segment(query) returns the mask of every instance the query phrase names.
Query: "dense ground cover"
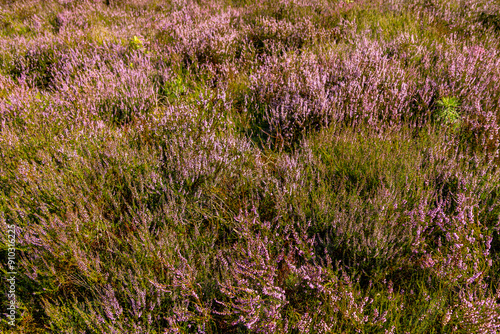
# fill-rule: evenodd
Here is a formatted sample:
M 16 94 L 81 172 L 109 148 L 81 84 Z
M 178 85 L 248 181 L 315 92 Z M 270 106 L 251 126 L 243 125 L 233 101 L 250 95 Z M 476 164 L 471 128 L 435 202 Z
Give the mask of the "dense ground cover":
M 500 2 L 489 0 L 354 0 L 307 0 L 117 1 L 4 1 L 0 2 L 0 252 L 2 276 L 8 275 L 8 225 L 16 225 L 16 297 L 19 306 L 14 328 L 7 322 L 7 303 L 2 303 L 1 331 L 22 333 L 500 333 L 500 156 Z

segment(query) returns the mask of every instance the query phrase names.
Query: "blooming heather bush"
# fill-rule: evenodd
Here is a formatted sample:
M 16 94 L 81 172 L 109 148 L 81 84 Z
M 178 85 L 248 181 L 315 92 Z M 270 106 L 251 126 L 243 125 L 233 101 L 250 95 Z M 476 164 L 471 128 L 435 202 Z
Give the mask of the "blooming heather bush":
M 0 2 L 0 259 L 8 258 L 8 225 L 16 225 L 16 327 L 6 322 L 7 304 L 2 302 L 0 332 L 11 333 L 497 333 L 500 328 L 500 169 L 500 88 L 500 39 L 496 1 L 483 0 L 367 1 L 245 1 L 241 0 L 179 1 L 145 0 L 39 1 Z M 0 264 L 3 277 L 12 271 L 3 259 Z
M 193 63 L 198 66 L 207 63 L 213 63 L 218 64 L 227 61 L 233 61 L 244 48 L 240 34 L 234 27 L 234 22 L 238 20 L 239 13 L 234 11 L 220 13 L 220 15 L 212 16 L 209 20 L 200 22 L 197 19 L 195 22 L 183 21 L 178 25 L 169 25 L 167 29 L 171 30 L 170 34 L 174 34 L 174 39 L 180 40 L 176 43 L 175 52 L 181 54 L 185 63 L 189 64 Z
M 89 101 L 92 109 L 104 119 L 110 121 L 120 124 L 130 122 L 135 114 L 145 113 L 149 112 L 156 106 L 157 90 L 149 79 L 142 67 L 135 69 L 133 62 L 128 65 L 123 62 L 113 69 L 114 73 L 106 73 L 106 69 L 97 70 L 92 73 L 86 72 L 86 76 L 80 79 L 81 85 L 87 91 L 94 90 L 93 101 Z M 87 87 L 83 86 L 86 83 L 90 84 Z

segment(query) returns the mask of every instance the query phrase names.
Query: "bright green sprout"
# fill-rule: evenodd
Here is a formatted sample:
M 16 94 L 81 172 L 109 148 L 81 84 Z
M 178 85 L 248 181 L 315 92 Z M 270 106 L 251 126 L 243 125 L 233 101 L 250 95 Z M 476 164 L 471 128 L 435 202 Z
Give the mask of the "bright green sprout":
M 457 110 L 460 105 L 459 100 L 454 97 L 443 97 L 441 100 L 437 101 L 437 105 L 441 107 L 438 116 L 439 120 L 440 120 L 446 124 L 451 124 L 456 130 L 460 125 L 460 119 L 461 117 L 459 111 Z

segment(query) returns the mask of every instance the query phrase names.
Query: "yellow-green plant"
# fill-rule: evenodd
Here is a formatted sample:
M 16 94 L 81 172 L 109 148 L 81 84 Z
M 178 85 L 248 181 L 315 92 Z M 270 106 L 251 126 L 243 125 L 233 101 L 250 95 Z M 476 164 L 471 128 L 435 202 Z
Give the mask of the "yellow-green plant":
M 143 43 L 137 36 L 133 36 L 133 38 L 129 40 L 129 45 L 131 49 L 138 50 L 142 48 L 143 48 Z

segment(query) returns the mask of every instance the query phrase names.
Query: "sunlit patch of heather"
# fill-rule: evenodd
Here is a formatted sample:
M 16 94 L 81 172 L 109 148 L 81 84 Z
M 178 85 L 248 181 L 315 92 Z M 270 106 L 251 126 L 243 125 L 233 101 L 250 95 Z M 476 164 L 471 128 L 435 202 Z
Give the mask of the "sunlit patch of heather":
M 329 95 L 326 87 L 327 73 L 320 67 L 316 58 L 312 53 L 303 58 L 292 54 L 282 58 L 268 57 L 262 67 L 250 77 L 251 84 L 250 88 L 251 92 L 247 102 L 249 110 L 254 113 L 255 122 L 262 127 L 281 145 L 291 143 L 299 137 L 301 133 L 309 128 L 324 126 L 328 124 L 330 108 L 329 102 Z
M 330 36 L 326 30 L 316 27 L 314 23 L 307 19 L 304 19 L 293 23 L 287 20 L 279 20 L 272 18 L 263 17 L 258 19 L 250 25 L 245 28 L 246 34 L 246 38 L 258 53 L 270 53 L 276 50 L 296 50 L 311 45 L 315 42 L 320 43 L 324 43 L 328 41 Z
M 286 268 L 289 276 L 286 281 L 285 286 L 286 295 L 289 301 L 286 312 L 295 316 L 285 319 L 285 327 L 307 333 L 327 333 L 332 331 L 347 330 L 354 331 L 362 328 L 381 329 L 387 326 L 387 305 L 381 305 L 381 299 L 393 305 L 388 306 L 393 309 L 395 303 L 391 301 L 391 289 L 379 299 L 380 293 L 375 296 L 378 300 L 356 288 L 357 283 L 352 280 L 342 270 L 336 271 L 340 263 L 333 264 L 329 259 L 323 267 L 314 261 L 298 266 L 293 264 L 293 257 L 285 256 Z
M 27 83 L 31 86 L 45 89 L 50 87 L 55 69 L 54 67 L 57 61 L 57 52 L 53 49 L 54 43 L 48 39 L 42 40 L 37 40 L 36 43 L 31 43 L 27 47 L 25 54 L 14 54 L 16 58 L 12 59 L 13 64 L 10 72 L 16 79 Z
M 423 209 L 427 206 L 424 201 L 413 210 L 409 212 L 411 221 L 417 229 L 416 238 L 412 246 L 413 252 L 422 256 L 421 263 L 422 268 L 429 268 L 431 272 L 450 284 L 457 284 L 476 285 L 481 283 L 483 278 L 487 277 L 492 265 L 491 250 L 491 244 L 495 231 L 495 224 L 492 224 L 489 212 L 498 212 L 497 204 L 490 200 L 485 199 L 490 196 L 494 196 L 498 188 L 498 172 L 494 166 L 483 161 L 471 170 L 464 166 L 464 157 L 456 156 L 454 160 L 439 166 L 435 181 L 437 202 L 427 210 Z M 432 155 L 441 158 L 446 152 L 435 151 Z
M 252 86 L 248 104 L 252 109 L 262 113 L 263 125 L 276 140 L 288 144 L 295 142 L 309 129 L 318 129 L 334 122 L 347 122 L 353 125 L 367 123 L 378 128 L 386 123 L 390 126 L 399 125 L 402 119 L 412 118 L 411 102 L 417 88 L 412 77 L 415 73 L 405 71 L 398 63 L 386 57 L 380 45 L 366 40 L 361 40 L 356 50 L 343 56 L 333 53 L 326 58 L 316 56 L 312 54 L 287 54 L 282 57 L 270 57 L 262 67 L 251 78 Z
M 235 29 L 235 22 L 239 21 L 240 12 L 233 10 L 224 11 L 217 15 L 213 15 L 202 21 L 189 19 L 184 19 L 177 24 L 168 23 L 163 29 L 168 34 L 169 38 L 176 41 L 171 51 L 179 54 L 183 57 L 182 60 L 188 65 L 193 64 L 197 66 L 207 63 L 219 64 L 228 61 L 233 61 L 240 55 L 244 47 L 241 35 L 241 31 Z
M 338 276 L 335 265 L 329 259 L 321 265 L 314 253 L 315 238 L 307 237 L 307 231 L 311 224 L 301 227 L 289 223 L 280 231 L 269 223 L 260 220 L 254 208 L 254 212 L 234 218 L 241 223 L 237 231 L 238 239 L 229 253 L 219 253 L 218 258 L 223 271 L 228 272 L 229 278 L 219 282 L 225 300 L 215 300 L 221 309 L 213 312 L 232 325 L 241 324 L 256 332 L 271 333 L 280 330 L 298 330 L 302 333 L 320 332 L 325 334 L 335 328 L 360 328 L 367 326 L 382 328 L 386 322 L 387 311 L 379 314 L 373 299 L 356 290 L 354 282 L 344 273 Z M 341 317 L 350 324 L 346 327 L 338 322 Z M 285 313 L 294 317 L 284 317 Z
M 75 108 L 82 107 L 92 114 L 100 116 L 103 120 L 118 124 L 125 124 L 142 115 L 152 112 L 158 102 L 158 85 L 154 83 L 153 75 L 158 72 L 152 70 L 150 62 L 146 59 L 132 56 L 114 63 L 111 69 L 102 65 L 97 68 L 88 69 L 77 74 L 71 86 L 62 91 L 63 97 L 74 103 Z M 61 79 L 61 86 L 65 84 Z
M 495 296 L 487 297 L 483 296 L 479 293 L 464 290 L 460 291 L 461 303 L 457 307 L 455 313 L 449 316 L 458 323 L 453 327 L 463 331 L 479 333 L 494 333 L 500 331 L 500 307 L 498 300 L 500 297 L 500 293 Z
M 164 143 L 162 152 L 163 156 L 164 172 L 172 184 L 183 189 L 197 193 L 200 197 L 199 188 L 207 181 L 219 183 L 222 175 L 237 173 L 232 166 L 245 157 L 245 153 L 250 152 L 250 145 L 248 142 L 231 137 L 227 137 L 217 138 L 215 134 L 205 133 L 198 137 L 196 133 L 188 133 L 183 136 L 175 137 Z M 206 123 L 205 126 L 209 127 L 211 123 Z
M 196 282 L 196 269 L 190 266 L 188 260 L 183 257 L 179 253 L 180 262 L 178 267 L 168 266 L 171 271 L 173 278 L 170 286 L 173 291 L 168 291 L 178 298 L 174 299 L 174 306 L 171 311 L 172 314 L 166 319 L 169 327 L 167 331 L 174 332 L 182 331 L 182 328 L 196 328 L 198 333 L 204 333 L 209 325 L 211 318 L 211 306 L 212 302 L 206 302 L 203 298 L 203 291 L 201 285 Z
M 405 69 L 409 57 L 408 50 L 417 54 L 422 50 L 414 36 L 403 36 L 392 43 L 371 41 L 359 36 L 354 42 L 355 48 L 341 52 L 331 50 L 325 58 L 306 54 L 286 54 L 280 57 L 268 57 L 265 62 L 251 78 L 251 90 L 246 106 L 255 112 L 257 125 L 277 141 L 278 147 L 282 141 L 286 144 L 294 143 L 307 129 L 323 127 L 334 122 L 346 122 L 351 125 L 366 124 L 379 128 L 398 126 L 404 121 L 420 126 L 430 120 L 427 110 L 436 108 L 434 103 L 439 97 L 455 96 L 462 101 L 465 128 L 475 134 L 486 131 L 491 139 L 486 141 L 490 147 L 499 147 L 496 141 L 498 122 L 493 114 L 481 110 L 495 108 L 498 98 L 493 83 L 498 80 L 498 52 L 492 49 L 488 51 L 480 46 L 463 47 L 450 39 L 450 47 L 437 46 L 433 63 L 425 54 L 418 64 Z M 404 43 L 404 49 L 398 50 L 398 43 Z M 485 51 L 490 55 L 483 58 Z M 483 135 L 482 144 L 486 143 Z M 479 72 L 487 74 L 479 76 Z
M 463 46 L 451 38 L 447 48 L 441 47 L 437 49 L 439 57 L 433 66 L 436 77 L 433 79 L 437 86 L 439 97 L 453 97 L 459 100 L 461 104 L 459 110 L 463 117 L 461 124 L 463 130 L 468 131 L 476 137 L 476 145 L 486 146 L 491 153 L 499 148 L 499 123 L 498 116 L 493 111 L 498 107 L 500 95 L 495 88 L 495 83 L 500 79 L 500 73 L 498 69 L 500 65 L 499 51 L 491 48 L 485 48 L 480 45 Z M 428 66 L 432 66 L 430 62 Z
M 197 106 L 172 106 L 166 109 L 157 121 L 154 131 L 163 142 L 161 144 L 165 176 L 175 187 L 190 189 L 194 191 L 206 181 L 214 182 L 219 179 L 221 175 L 237 173 L 233 166 L 239 161 L 245 160 L 252 150 L 252 144 L 244 139 L 236 137 L 231 134 L 231 120 L 226 118 L 223 113 L 224 103 L 222 96 L 201 96 Z
M 436 240 L 432 243 L 437 243 L 437 247 L 433 245 L 435 249 L 432 254 L 424 247 L 422 250 L 421 240 L 417 240 L 414 246 L 418 246 L 423 252 L 421 262 L 422 269 L 428 268 L 432 274 L 440 278 L 442 281 L 452 285 L 475 285 L 480 284 L 491 268 L 490 247 L 492 238 L 491 233 L 488 228 L 479 223 L 474 221 L 473 208 L 462 207 L 467 202 L 464 194 L 459 194 L 457 199 L 458 211 L 457 216 L 453 217 L 446 215 L 441 206 L 434 210 L 435 220 L 431 229 L 436 230 Z M 428 236 L 428 242 L 433 239 Z
M 61 34 L 66 32 L 71 29 L 71 30 L 78 29 L 87 29 L 89 26 L 89 18 L 87 18 L 85 14 L 88 14 L 88 11 L 76 10 L 63 10 L 57 14 L 53 21 L 53 25 L 56 32 Z
M 206 1 L 111 0 L 95 1 L 20 1 L 0 5 L 0 241 L 6 245 L 7 224 L 17 224 L 19 332 L 106 333 L 210 333 L 223 332 L 376 333 L 450 332 L 491 333 L 499 331 L 500 207 L 499 28 L 498 4 L 487 0 L 447 1 L 326 1 L 290 0 L 249 2 L 236 0 Z
M 276 254 L 274 232 L 269 223 L 259 221 L 254 210 L 254 218 L 241 215 L 234 219 L 241 224 L 236 232 L 239 240 L 230 252 L 220 253 L 218 257 L 222 267 L 229 273 L 225 281 L 220 281 L 221 291 L 228 301 L 216 301 L 223 309 L 215 314 L 227 317 L 233 326 L 240 323 L 244 325 L 250 330 L 263 333 L 273 333 L 281 328 L 282 318 L 281 314 L 283 307 L 287 304 L 285 292 L 278 284 L 278 263 L 282 260 L 282 256 Z

